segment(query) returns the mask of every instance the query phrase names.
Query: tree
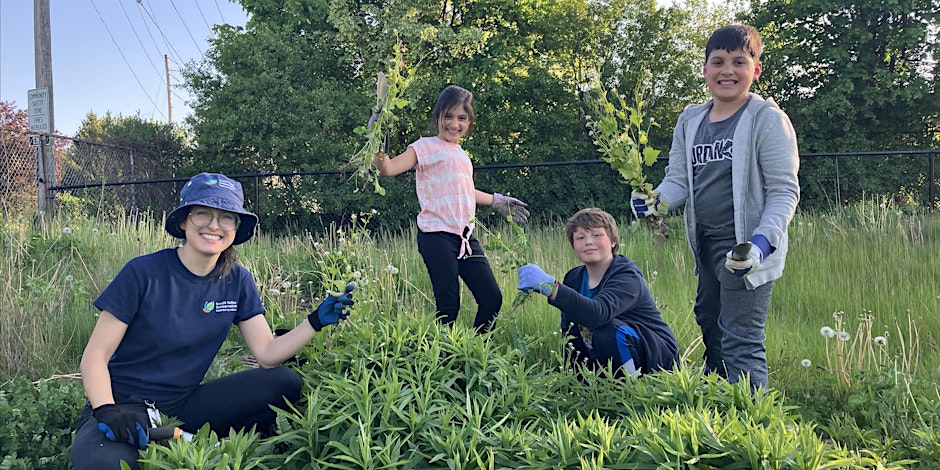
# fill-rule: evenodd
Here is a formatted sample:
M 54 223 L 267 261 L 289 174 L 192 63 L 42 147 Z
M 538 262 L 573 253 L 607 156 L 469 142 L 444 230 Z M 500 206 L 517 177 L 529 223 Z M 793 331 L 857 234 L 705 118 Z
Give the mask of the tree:
M 183 129 L 171 124 L 144 119 L 139 116 L 117 116 L 107 113 L 102 117 L 88 112 L 76 134 L 74 144 L 65 152 L 61 153 L 61 162 L 58 166 L 63 173 L 62 177 L 63 183 L 114 182 L 149 180 L 191 176 L 193 170 L 189 138 Z M 114 208 L 117 215 L 123 215 L 125 211 L 149 211 L 158 215 L 175 206 L 179 188 L 155 184 L 118 187 L 113 191 L 103 192 L 98 189 L 78 190 L 70 192 L 74 198 L 68 200 L 73 210 L 82 210 L 90 214 L 100 214 L 104 210 L 109 216 Z
M 765 40 L 764 71 L 757 85 L 765 93 L 776 98 L 783 109 L 789 113 L 799 137 L 801 152 L 840 152 L 929 148 L 935 141 L 940 98 L 935 92 L 940 78 L 938 27 L 940 0 L 887 0 L 834 2 L 822 0 L 791 1 L 770 0 L 763 2 L 754 1 L 749 21 L 762 32 Z M 825 181 L 825 174 L 838 174 L 859 190 L 839 195 L 839 200 L 857 200 L 861 192 L 892 193 L 903 187 L 913 189 L 923 185 L 922 177 L 926 166 L 923 161 L 888 158 L 845 159 L 808 162 L 801 171 L 811 181 Z M 810 188 L 809 199 L 824 197 Z
M 594 159 L 598 157 L 585 133 L 584 105 L 578 95 L 586 80 L 600 75 L 599 67 L 624 48 L 615 25 L 653 22 L 629 16 L 657 8 L 652 0 L 478 0 L 470 2 L 446 0 L 298 0 L 286 3 L 274 0 L 241 0 L 251 17 L 245 27 L 217 26 L 217 38 L 204 61 L 187 65 L 184 75 L 193 100 L 194 115 L 189 122 L 197 140 L 195 161 L 228 173 L 317 171 L 339 169 L 362 144 L 353 129 L 364 124 L 374 103 L 376 73 L 387 70 L 396 45 L 401 42 L 407 67 L 416 67 L 416 75 L 405 95 L 411 103 L 399 113 L 390 141 L 390 153 L 398 153 L 420 136 L 430 134 L 428 118 L 440 92 L 447 84 L 457 84 L 473 92 L 478 123 L 463 144 L 476 165 Z M 340 176 L 303 177 L 278 176 L 263 180 L 265 201 L 258 201 L 278 229 L 292 222 L 308 227 L 341 221 L 355 208 L 375 208 L 387 214 L 380 220 L 397 227 L 412 221 L 417 208 L 409 176 L 390 180 L 386 197 L 380 198 Z M 477 182 L 482 190 L 520 193 L 538 191 L 529 171 L 505 169 Z M 643 38 L 655 37 L 656 44 L 671 44 L 655 34 L 668 30 L 656 28 Z M 696 73 L 690 68 L 676 67 L 669 77 Z M 592 169 L 574 179 L 591 180 Z M 639 58 L 644 44 L 631 45 Z M 671 90 L 668 78 L 662 80 L 664 90 Z M 663 109 L 682 109 L 672 103 Z M 681 29 L 678 21 L 669 28 Z

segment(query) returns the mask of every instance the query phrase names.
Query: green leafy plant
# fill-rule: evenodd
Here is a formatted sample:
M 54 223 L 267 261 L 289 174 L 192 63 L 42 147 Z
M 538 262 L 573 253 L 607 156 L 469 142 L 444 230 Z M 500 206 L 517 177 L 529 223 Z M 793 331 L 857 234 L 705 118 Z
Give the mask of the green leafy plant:
M 365 137 L 365 143 L 351 158 L 347 165 L 357 169 L 356 176 L 361 177 L 372 183 L 376 193 L 385 196 L 385 189 L 380 185 L 378 176 L 373 170 L 373 156 L 381 150 L 384 152 L 390 130 L 399 119 L 395 113 L 409 104 L 408 100 L 402 97 L 411 83 L 417 67 L 409 68 L 404 63 L 402 42 L 399 41 L 387 72 L 379 73 L 377 80 L 376 105 L 372 111 L 376 116 L 371 126 L 365 125 L 355 128 L 354 132 L 358 135 Z
M 533 250 L 525 231 L 521 226 L 513 221 L 511 216 L 505 216 L 510 229 L 510 236 L 506 237 L 500 232 L 490 230 L 477 219 L 471 222 L 486 235 L 486 242 L 483 246 L 488 252 L 497 253 L 496 260 L 497 271 L 514 277 L 518 268 L 530 262 L 533 258 Z M 533 291 L 517 291 L 512 301 L 509 314 L 513 313 L 518 307 L 522 305 L 533 295 Z
M 651 166 L 658 158 L 660 151 L 649 144 L 649 128 L 659 125 L 654 121 L 646 118 L 643 112 L 644 87 L 639 83 L 633 93 L 633 105 L 628 104 L 624 96 L 618 93 L 616 89 L 608 91 L 598 84 L 595 88 L 594 116 L 588 116 L 592 139 L 597 147 L 602 159 L 610 165 L 634 191 L 642 192 L 655 199 L 658 195 L 643 173 L 644 166 Z M 661 245 L 665 242 L 667 226 L 662 216 L 645 217 L 646 224 L 652 233 L 654 244 Z M 663 212 L 668 209 L 662 201 L 658 208 Z

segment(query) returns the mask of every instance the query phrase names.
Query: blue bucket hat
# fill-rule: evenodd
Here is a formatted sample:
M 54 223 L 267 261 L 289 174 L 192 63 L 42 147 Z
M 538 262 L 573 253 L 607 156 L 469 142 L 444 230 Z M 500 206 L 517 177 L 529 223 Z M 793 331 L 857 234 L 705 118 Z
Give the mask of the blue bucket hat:
M 241 184 L 221 174 L 213 173 L 202 173 L 191 178 L 181 190 L 179 206 L 166 216 L 165 229 L 174 238 L 185 239 L 185 233 L 180 228 L 180 224 L 188 214 L 191 206 L 203 206 L 238 214 L 240 218 L 240 223 L 237 228 L 233 244 L 237 245 L 246 242 L 253 236 L 258 220 L 256 215 L 244 209 L 244 198 Z

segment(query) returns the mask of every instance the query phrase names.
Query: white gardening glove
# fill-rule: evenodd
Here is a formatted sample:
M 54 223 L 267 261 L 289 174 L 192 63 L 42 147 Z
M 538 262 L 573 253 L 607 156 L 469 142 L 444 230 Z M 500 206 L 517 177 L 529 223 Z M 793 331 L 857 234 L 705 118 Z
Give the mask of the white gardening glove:
M 736 276 L 741 277 L 749 275 L 758 270 L 760 264 L 773 250 L 769 242 L 765 236 L 759 234 L 752 237 L 751 241 L 742 243 L 737 245 L 729 251 L 726 255 L 725 267 Z
M 657 210 L 660 203 L 660 195 L 658 191 L 653 190 L 651 195 L 644 192 L 634 190 L 631 193 L 631 209 L 635 217 L 639 219 L 642 218 L 658 216 L 663 215 Z

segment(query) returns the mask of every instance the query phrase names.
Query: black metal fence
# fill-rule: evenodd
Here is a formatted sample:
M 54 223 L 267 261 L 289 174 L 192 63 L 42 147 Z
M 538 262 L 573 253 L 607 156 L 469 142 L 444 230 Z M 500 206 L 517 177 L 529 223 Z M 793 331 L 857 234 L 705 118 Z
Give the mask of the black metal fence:
M 49 136 L 55 140 L 57 159 L 56 183 L 52 186 L 60 210 L 120 216 L 129 213 L 151 213 L 157 218 L 175 206 L 181 186 L 191 175 L 178 175 L 159 164 L 161 156 L 146 148 L 124 148 L 60 136 Z M 354 179 L 352 171 L 324 170 L 227 175 L 243 183 L 249 208 L 261 217 L 261 227 L 273 231 L 291 227 L 315 229 L 348 219 L 349 215 L 374 209 L 383 214 L 378 225 L 393 229 L 411 222 L 418 210 L 412 174 L 381 180 L 389 195 L 382 198 Z M 899 203 L 937 208 L 936 160 L 940 149 L 908 151 L 815 153 L 801 154 L 801 210 L 824 210 L 872 196 L 889 195 Z M 475 167 L 475 183 L 480 190 L 513 194 L 531 205 L 535 218 L 550 219 L 564 218 L 580 208 L 592 205 L 622 216 L 629 213 L 629 191 L 602 159 L 554 162 L 484 165 Z M 35 150 L 30 144 L 28 134 L 0 128 L 0 204 L 5 214 L 35 212 L 37 197 Z M 666 161 L 662 158 L 645 173 L 654 185 L 662 178 Z M 483 223 L 493 214 L 480 210 Z

